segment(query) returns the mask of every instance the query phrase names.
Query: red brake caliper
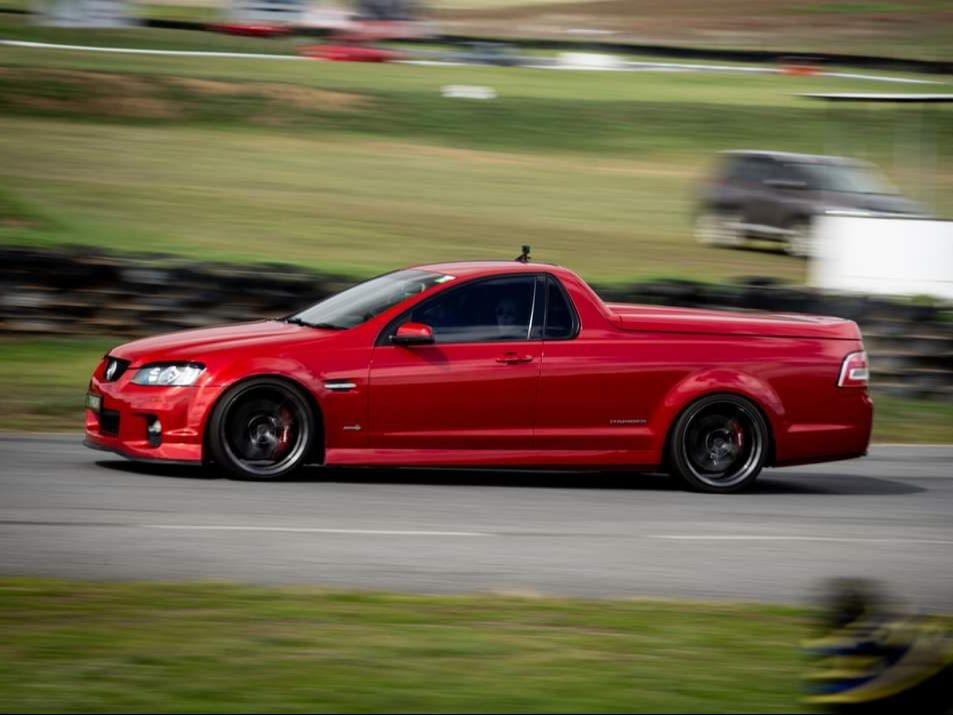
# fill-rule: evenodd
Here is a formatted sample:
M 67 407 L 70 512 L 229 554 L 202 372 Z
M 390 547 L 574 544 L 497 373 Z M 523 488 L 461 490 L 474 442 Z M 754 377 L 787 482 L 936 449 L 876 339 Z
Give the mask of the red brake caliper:
M 738 420 L 732 420 L 730 427 L 731 439 L 739 453 L 743 450 L 745 441 L 745 432 Z
M 279 426 L 278 439 L 273 453 L 273 457 L 276 461 L 282 458 L 289 448 L 291 428 L 293 424 L 293 419 L 289 410 L 283 406 L 279 412 Z

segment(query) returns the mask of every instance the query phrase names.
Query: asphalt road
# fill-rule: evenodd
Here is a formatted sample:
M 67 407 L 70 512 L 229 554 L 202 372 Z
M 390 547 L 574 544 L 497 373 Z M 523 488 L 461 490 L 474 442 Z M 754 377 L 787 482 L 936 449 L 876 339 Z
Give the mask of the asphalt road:
M 210 476 L 199 470 L 138 466 L 83 448 L 78 435 L 25 435 L 0 433 L 0 574 L 96 579 L 221 580 L 429 592 L 547 593 L 604 597 L 655 596 L 811 603 L 825 579 L 840 576 L 876 577 L 897 596 L 918 607 L 953 612 L 953 447 L 878 447 L 862 460 L 764 472 L 752 493 L 717 497 L 681 492 L 659 476 L 418 471 L 310 470 L 295 482 L 245 483 Z

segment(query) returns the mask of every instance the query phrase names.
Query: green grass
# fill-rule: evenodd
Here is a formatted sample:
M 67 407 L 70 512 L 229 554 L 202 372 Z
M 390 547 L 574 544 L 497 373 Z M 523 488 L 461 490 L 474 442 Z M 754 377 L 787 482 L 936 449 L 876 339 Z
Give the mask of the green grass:
M 125 341 L 122 337 L 18 339 L 9 337 L 0 340 L 0 430 L 75 431 L 83 427 L 83 401 L 89 377 L 103 355 L 112 347 Z M 874 442 L 953 443 L 953 405 L 941 403 L 884 396 L 875 394 Z
M 0 580 L 0 712 L 791 712 L 804 709 L 798 689 L 803 669 L 800 642 L 812 634 L 808 611 L 783 607 L 643 601 L 609 601 L 493 596 L 429 596 L 328 592 L 303 588 L 276 589 L 210 584 L 105 584 L 10 578 Z
M 162 29 L 142 27 L 116 28 L 81 28 L 45 26 L 31 22 L 27 15 L 0 14 L 0 36 L 5 39 L 62 44 L 179 50 L 193 50 L 277 54 L 294 54 L 301 44 L 314 44 L 315 38 L 296 37 L 254 38 L 197 30 Z M 168 20 L 184 20 L 200 22 L 218 22 L 222 20 L 217 14 L 205 8 L 183 8 L 171 6 L 160 12 L 151 13 L 150 17 Z
M 20 339 L 2 338 L 0 344 L 0 429 L 17 430 L 76 430 L 82 428 L 83 402 L 86 386 L 93 371 L 106 351 L 122 341 L 107 338 L 67 339 Z
M 953 404 L 879 396 L 874 395 L 875 413 L 873 441 L 878 442 L 944 443 L 949 444 L 953 443 Z
M 708 280 L 764 273 L 797 280 L 803 277 L 804 263 L 773 253 L 717 250 L 697 245 L 691 235 L 690 215 L 696 167 L 689 164 L 628 162 L 610 158 L 559 157 L 488 152 L 377 139 L 243 130 L 226 132 L 206 128 L 105 126 L 72 122 L 0 119 L 0 153 L 10 160 L 0 165 L 0 182 L 19 219 L 0 231 L 0 242 L 33 245 L 82 244 L 117 250 L 155 250 L 193 257 L 244 262 L 273 259 L 333 272 L 367 275 L 409 264 L 459 258 L 512 257 L 523 243 L 531 244 L 537 259 L 565 263 L 591 278 L 615 280 L 671 274 Z
M 850 2 L 814 2 L 797 5 L 789 8 L 789 12 L 813 14 L 881 14 L 885 13 L 894 14 L 900 13 L 904 14 L 937 11 L 943 9 L 944 0 L 933 0 L 914 2 L 868 2 L 855 0 Z
M 849 137 L 856 153 L 891 163 L 898 126 L 906 126 L 907 114 L 882 110 L 837 113 L 829 133 L 823 108 L 791 94 L 812 89 L 855 89 L 863 83 L 815 78 L 554 72 L 491 68 L 447 68 L 153 57 L 121 57 L 0 48 L 0 173 L 5 202 L 16 207 L 18 220 L 0 224 L 0 242 L 35 244 L 89 244 L 121 249 L 149 247 L 195 257 L 245 261 L 281 258 L 313 267 L 365 275 L 405 264 L 436 259 L 510 255 L 521 243 L 531 243 L 538 258 L 568 264 L 593 280 L 606 281 L 672 275 L 713 281 L 755 274 L 802 280 L 804 263 L 769 252 L 722 251 L 698 246 L 691 237 L 692 210 L 699 180 L 717 150 L 741 146 L 823 152 L 827 135 Z M 444 84 L 492 85 L 501 97 L 491 103 L 444 99 L 439 92 Z M 953 112 L 936 112 L 941 168 L 953 154 Z M 942 205 L 953 210 L 953 176 L 940 170 L 936 178 Z M 911 187 L 909 163 L 900 162 L 893 178 Z

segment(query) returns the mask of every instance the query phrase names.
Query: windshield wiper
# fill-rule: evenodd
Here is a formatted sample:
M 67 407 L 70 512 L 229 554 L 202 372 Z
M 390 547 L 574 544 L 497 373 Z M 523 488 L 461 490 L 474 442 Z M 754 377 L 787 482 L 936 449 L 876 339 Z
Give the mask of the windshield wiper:
M 310 327 L 315 327 L 314 325 L 300 318 L 296 317 L 287 317 L 279 320 L 287 323 L 292 324 Z

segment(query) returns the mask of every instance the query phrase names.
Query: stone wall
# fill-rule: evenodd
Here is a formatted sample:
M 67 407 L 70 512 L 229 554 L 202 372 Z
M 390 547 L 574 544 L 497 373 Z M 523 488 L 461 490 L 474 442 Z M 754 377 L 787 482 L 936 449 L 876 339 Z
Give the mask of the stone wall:
M 170 330 L 287 315 L 353 283 L 346 277 L 309 271 L 282 264 L 238 265 L 193 262 L 162 255 L 118 255 L 85 251 L 0 248 L 0 335 L 75 336 L 98 334 L 126 337 L 142 336 Z M 667 281 L 595 288 L 607 300 L 686 306 L 830 314 L 853 319 L 861 325 L 872 364 L 875 389 L 903 396 L 953 400 L 953 306 L 822 293 L 765 279 L 750 279 L 731 285 L 714 285 L 680 281 Z

